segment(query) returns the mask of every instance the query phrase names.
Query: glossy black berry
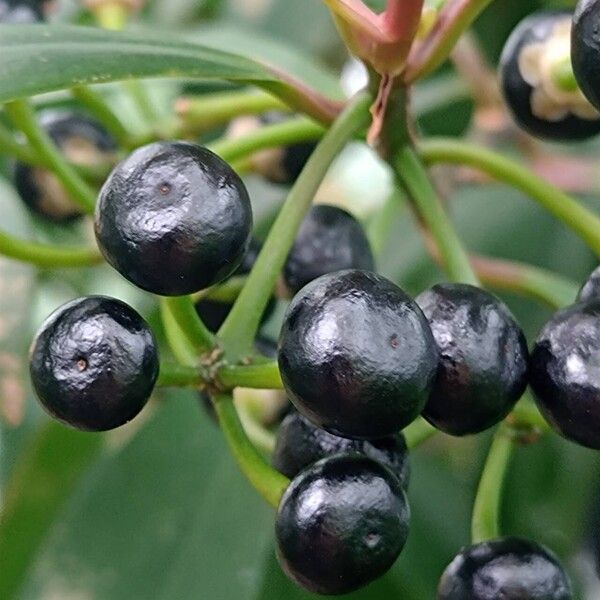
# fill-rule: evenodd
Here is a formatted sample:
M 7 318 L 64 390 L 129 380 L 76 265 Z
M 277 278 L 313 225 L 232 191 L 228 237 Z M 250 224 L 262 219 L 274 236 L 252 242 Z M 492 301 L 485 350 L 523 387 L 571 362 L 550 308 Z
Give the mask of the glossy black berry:
M 55 112 L 42 115 L 40 121 L 42 126 L 53 141 L 66 157 L 73 163 L 85 166 L 95 166 L 113 158 L 117 148 L 115 141 L 99 123 L 79 113 L 71 112 Z M 15 186 L 21 198 L 30 209 L 45 218 L 57 222 L 67 222 L 81 216 L 81 210 L 70 198 L 68 193 L 53 173 L 46 169 L 16 162 L 14 173 Z
M 21 24 L 35 23 L 44 21 L 44 14 L 43 9 L 44 3 L 39 0 L 0 0 L 0 23 Z
M 101 190 L 96 210 L 95 227 L 98 244 L 107 261 L 132 283 L 147 291 L 168 296 L 192 293 L 222 281 L 238 268 L 249 245 L 252 227 L 252 209 L 244 184 L 227 163 L 205 148 L 185 142 L 158 142 L 138 149 L 114 169 Z
M 280 502 L 276 520 L 276 540 L 280 564 L 289 577 L 311 592 L 334 595 L 348 593 L 363 586 L 384 574 L 393 564 L 404 546 L 408 534 L 410 513 L 406 498 L 399 481 L 390 470 L 369 458 L 358 455 L 340 455 L 321 460 L 300 473 L 291 483 Z
M 438 357 L 434 339 L 426 319 L 417 305 L 397 285 L 374 273 L 357 270 L 348 270 L 322 276 L 304 287 L 290 303 L 280 333 L 278 361 L 284 385 L 289 397 L 298 410 L 318 426 L 343 437 L 370 439 L 383 437 L 396 433 L 415 419 L 424 407 L 436 372 Z
M 196 311 L 209 330 L 216 333 L 223 323 L 231 310 L 233 304 L 229 302 L 221 302 L 216 300 L 204 299 L 200 299 L 195 303 Z M 240 276 L 249 274 L 253 267 L 263 245 L 256 238 L 252 238 L 248 249 L 242 260 L 241 264 L 231 276 Z M 274 311 L 276 304 L 275 298 L 271 298 L 262 316 L 261 323 L 267 321 Z
M 515 119 L 520 126 L 531 134 L 544 139 L 562 141 L 587 139 L 600 133 L 600 116 L 586 100 L 578 89 L 567 91 L 559 87 L 553 77 L 554 59 L 558 51 L 565 54 L 568 61 L 571 24 L 571 12 L 563 10 L 548 10 L 535 13 L 524 19 L 511 34 L 503 51 L 500 62 L 500 79 L 505 100 Z
M 600 267 L 597 267 L 590 275 L 581 288 L 577 297 L 578 302 L 591 300 L 594 299 L 600 299 Z
M 535 393 L 539 408 L 551 425 L 566 438 L 590 448 L 600 449 L 600 372 L 598 368 L 600 361 L 600 299 L 576 304 L 558 312 L 545 326 L 539 336 L 532 352 L 530 367 L 530 384 Z
M 284 266 L 284 282 L 292 296 L 308 283 L 322 275 L 345 269 L 359 269 L 371 271 L 375 268 L 373 255 L 365 232 L 361 224 L 350 214 L 339 207 L 327 205 L 317 205 L 312 207 L 303 222 Z
M 574 74 L 580 89 L 593 106 L 600 110 L 600 68 L 599 64 L 600 54 L 600 38 L 598 34 L 598 22 L 600 18 L 600 3 L 596 0 L 579 0 L 574 11 L 571 35 L 571 61 Z
M 145 405 L 153 389 L 158 373 L 158 353 L 153 335 L 147 324 L 135 310 L 119 300 L 101 296 L 91 296 L 75 300 L 59 308 L 41 326 L 32 344 L 30 355 L 30 372 L 33 386 L 44 408 L 53 416 L 66 424 L 82 430 L 99 431 L 109 430 L 124 424 L 137 415 Z
M 321 459 L 338 454 L 349 454 L 358 453 L 369 457 L 383 464 L 396 474 L 403 488 L 407 490 L 410 474 L 410 466 L 407 446 L 403 434 L 398 434 L 375 440 L 353 440 L 331 434 L 317 427 L 295 410 L 285 417 L 279 430 L 272 461 L 274 467 L 289 478 L 293 478 L 303 469 Z
M 438 590 L 438 600 L 572 600 L 572 594 L 569 578 L 553 554 L 535 542 L 517 538 L 504 538 L 477 544 L 463 549 L 446 569 L 441 579 Z
M 416 299 L 428 320 L 440 354 L 439 366 L 431 394 L 423 413 L 424 417 L 437 428 L 452 435 L 462 435 L 478 433 L 496 424 L 506 417 L 525 390 L 527 383 L 528 349 L 524 334 L 507 307 L 495 296 L 474 286 L 462 284 L 439 284 L 423 293 Z

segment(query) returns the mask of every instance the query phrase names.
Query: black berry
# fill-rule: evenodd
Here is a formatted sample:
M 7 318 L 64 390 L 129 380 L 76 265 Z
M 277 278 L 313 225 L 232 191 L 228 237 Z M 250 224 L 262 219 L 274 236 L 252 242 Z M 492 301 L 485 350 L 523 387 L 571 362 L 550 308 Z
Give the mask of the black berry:
M 238 268 L 249 245 L 252 226 L 252 209 L 244 184 L 227 163 L 205 148 L 185 142 L 159 142 L 138 149 L 113 170 L 101 191 L 96 210 L 95 226 L 98 243 L 106 259 L 125 277 L 140 288 L 157 294 L 170 296 L 192 293 L 222 281 Z
M 371 271 L 375 268 L 373 255 L 365 232 L 362 226 L 352 215 L 338 207 L 326 205 L 318 205 L 312 207 L 302 224 L 284 267 L 284 281 L 292 296 L 308 283 L 322 275 L 345 269 L 361 269 Z
M 385 465 L 397 475 L 403 488 L 407 490 L 410 474 L 410 466 L 407 446 L 403 434 L 398 434 L 375 440 L 353 440 L 333 435 L 317 427 L 295 410 L 285 417 L 279 430 L 272 460 L 274 467 L 289 478 L 293 478 L 303 469 L 321 459 L 338 454 L 349 454 L 358 453 L 369 457 Z
M 600 132 L 600 116 L 586 100 L 578 89 L 567 91 L 560 88 L 553 79 L 552 61 L 558 49 L 566 48 L 565 53 L 568 61 L 570 40 L 571 12 L 563 10 L 548 10 L 538 12 L 524 19 L 511 34 L 503 51 L 500 62 L 501 85 L 505 100 L 515 119 L 520 126 L 534 136 L 557 141 L 580 140 L 592 137 Z
M 20 24 L 24 24 L 41 22 L 45 19 L 43 10 L 44 2 L 37 0 L 0 0 L 0 23 Z
M 57 419 L 78 429 L 94 431 L 109 430 L 124 424 L 137 415 L 145 405 L 153 389 L 158 373 L 158 354 L 153 334 L 141 316 L 128 305 L 118 300 L 101 296 L 91 296 L 75 300 L 59 308 L 41 326 L 32 344 L 30 355 L 30 374 L 35 391 L 45 409 Z
M 539 336 L 532 352 L 530 371 L 530 383 L 535 393 L 539 408 L 552 426 L 565 437 L 587 447 L 600 449 L 600 372 L 597 367 L 600 362 L 600 298 L 576 304 L 557 313 L 545 326 Z
M 49 136 L 66 157 L 73 163 L 86 166 L 93 166 L 113 158 L 117 148 L 114 140 L 99 123 L 79 113 L 69 112 L 55 112 L 42 115 L 40 122 Z M 57 222 L 67 222 L 81 216 L 81 210 L 70 198 L 68 193 L 53 173 L 46 169 L 16 162 L 14 174 L 15 186 L 21 198 L 30 209 L 47 219 Z
M 223 323 L 231 310 L 233 304 L 228 302 L 223 302 L 207 299 L 200 299 L 195 303 L 196 310 L 201 319 L 210 331 L 217 332 L 220 327 Z M 248 249 L 242 260 L 241 264 L 231 276 L 240 276 L 249 274 L 253 267 L 263 245 L 256 239 L 252 238 Z M 275 309 L 276 303 L 275 298 L 271 298 L 262 316 L 261 323 L 267 321 Z
M 577 299 L 578 302 L 596 299 L 600 299 L 600 267 L 597 267 L 590 275 L 579 291 Z
M 422 415 L 437 428 L 452 435 L 464 435 L 477 433 L 488 429 L 505 418 L 526 389 L 527 382 L 528 350 L 524 334 L 507 307 L 495 296 L 474 286 L 462 284 L 439 284 L 421 294 L 416 300 L 428 320 L 440 354 L 438 369 L 431 395 Z
M 572 600 L 572 592 L 568 577 L 554 555 L 535 542 L 516 538 L 503 538 L 474 545 L 463 549 L 446 569 L 441 579 L 438 590 L 438 600 Z
M 276 536 L 279 561 L 287 575 L 309 591 L 322 594 L 343 594 L 356 590 L 384 574 L 394 563 L 406 542 L 409 526 L 409 509 L 405 495 L 399 481 L 390 470 L 369 458 L 358 455 L 343 455 L 324 459 L 312 465 L 295 478 L 286 491 L 279 506 L 276 522 Z
M 579 0 L 574 11 L 571 35 L 571 61 L 574 74 L 580 89 L 593 106 L 600 110 L 600 70 L 599 66 L 600 50 L 600 39 L 598 35 L 598 21 L 600 17 L 600 3 L 596 0 Z
M 325 275 L 307 285 L 293 300 L 287 310 L 280 335 L 278 360 L 285 389 L 297 409 L 314 423 L 334 434 L 354 438 L 379 438 L 396 433 L 415 419 L 424 407 L 434 378 L 438 360 L 437 349 L 427 321 L 418 306 L 400 288 L 381 276 L 361 270 L 348 270 Z

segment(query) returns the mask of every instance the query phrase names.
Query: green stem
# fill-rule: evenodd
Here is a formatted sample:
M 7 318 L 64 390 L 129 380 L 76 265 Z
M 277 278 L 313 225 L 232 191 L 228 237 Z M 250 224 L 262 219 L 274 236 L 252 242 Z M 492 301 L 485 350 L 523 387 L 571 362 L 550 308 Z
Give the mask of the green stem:
M 196 97 L 183 97 L 176 101 L 175 109 L 186 134 L 193 133 L 197 134 L 214 127 L 228 123 L 232 119 L 241 115 L 251 115 L 263 113 L 272 110 L 289 111 L 288 107 L 279 99 L 265 92 L 244 90 L 240 91 L 208 94 Z
M 439 12 L 436 24 L 432 27 L 431 32 L 422 43 L 416 45 L 409 58 L 404 78 L 405 83 L 412 83 L 418 79 L 422 79 L 440 66 L 448 57 L 461 35 L 465 32 L 492 0 L 448 0 Z
M 381 256 L 387 244 L 390 232 L 394 224 L 395 219 L 406 206 L 403 202 L 404 198 L 399 190 L 394 190 L 390 196 L 385 201 L 384 205 L 373 215 L 368 224 L 367 229 L 367 234 L 373 253 L 377 258 Z
M 532 297 L 554 309 L 558 309 L 573 303 L 577 295 L 579 287 L 575 282 L 545 269 L 522 263 L 476 256 L 471 259 L 477 274 L 483 283 L 498 290 L 506 290 Z
M 61 246 L 56 246 L 34 242 L 21 240 L 5 232 L 0 231 L 0 255 L 32 264 L 42 268 L 66 268 L 91 266 L 102 262 L 102 257 L 97 249 Z
M 259 389 L 282 389 L 283 386 L 277 362 L 269 362 L 265 363 L 252 365 L 227 365 L 219 369 L 217 377 L 220 383 L 228 388 L 241 387 Z
M 150 99 L 146 89 L 141 81 L 137 79 L 132 79 L 123 82 L 123 86 L 128 92 L 134 104 L 142 117 L 148 125 L 152 126 L 156 122 L 158 117 L 155 108 Z
M 297 232 L 312 203 L 315 194 L 332 162 L 356 130 L 364 126 L 368 119 L 368 108 L 373 99 L 367 94 L 360 94 L 351 102 L 334 123 L 315 150 L 293 188 L 272 227 L 245 286 L 220 330 L 219 335 L 227 352 L 238 358 L 250 350 L 263 313 Z
M 5 126 L 0 123 L 0 154 L 13 157 L 17 160 L 29 164 L 36 161 L 36 157 L 34 152 L 30 147 L 16 141 L 11 131 L 8 130 Z
M 397 175 L 413 200 L 421 217 L 430 231 L 438 247 L 443 262 L 450 278 L 455 281 L 478 285 L 478 280 L 471 266 L 468 256 L 433 187 L 423 166 L 413 148 L 408 145 L 401 149 L 395 159 L 394 164 Z
M 239 387 L 253 389 L 282 389 L 282 384 L 277 365 L 274 361 L 255 365 L 224 365 L 218 369 L 216 377 L 220 385 L 229 390 Z M 196 388 L 208 383 L 209 375 L 195 365 L 183 364 L 162 363 L 160 367 L 160 374 L 156 385 L 164 387 L 192 387 Z
M 77 86 L 71 89 L 72 95 L 90 110 L 90 111 L 114 138 L 121 147 L 128 147 L 129 134 L 125 127 L 100 94 L 86 86 Z
M 403 430 L 407 445 L 409 449 L 413 449 L 419 446 L 431 438 L 437 431 L 437 430 L 422 417 L 418 417 L 416 420 Z
M 193 367 L 177 364 L 162 364 L 161 362 L 159 375 L 156 386 L 161 387 L 176 387 L 180 388 L 184 387 L 199 388 L 203 386 L 206 382 L 200 371 Z
M 265 454 L 269 455 L 273 453 L 276 443 L 276 436 L 259 423 L 251 413 L 243 402 L 237 402 L 237 398 L 234 402 L 241 423 L 250 440 L 257 449 Z
M 74 168 L 70 165 L 51 139 L 39 124 L 31 105 L 25 100 L 21 99 L 10 102 L 5 105 L 6 110 L 16 126 L 20 128 L 28 139 L 30 144 L 36 153 L 40 156 L 61 182 L 73 200 L 86 212 L 92 214 L 94 210 L 96 194 L 78 174 Z
M 178 297 L 170 297 L 164 299 L 164 305 L 166 309 L 170 313 L 182 332 L 198 354 L 202 353 L 215 347 L 215 340 L 214 336 L 205 326 L 197 313 L 191 296 L 180 296 Z
M 193 298 L 195 302 L 202 300 L 208 300 L 214 302 L 229 303 L 233 303 L 239 295 L 247 280 L 247 276 L 234 276 L 220 284 L 193 294 Z
M 259 150 L 271 147 L 284 146 L 300 142 L 317 140 L 323 136 L 324 128 L 315 122 L 305 118 L 295 118 L 284 122 L 265 126 L 249 134 L 236 138 L 218 140 L 207 147 L 230 163 L 250 155 Z
M 508 184 L 528 195 L 582 238 L 595 253 L 600 257 L 600 218 L 564 192 L 549 184 L 515 161 L 504 157 L 490 150 L 464 142 L 443 138 L 424 141 L 417 146 L 424 161 L 430 165 L 438 162 L 466 165 L 479 169 L 495 179 Z
M 509 461 L 514 447 L 514 443 L 508 427 L 500 425 L 494 437 L 481 477 L 474 506 L 472 518 L 472 542 L 476 543 L 497 538 L 500 534 L 499 520 L 502 494 L 504 483 Z
M 516 430 L 522 429 L 531 430 L 538 433 L 546 433 L 551 431 L 551 427 L 541 414 L 530 392 L 526 392 L 516 405 L 507 420 L 511 427 Z
M 163 327 L 167 341 L 177 361 L 183 365 L 194 367 L 198 364 L 198 354 L 190 341 L 181 329 L 171 310 L 166 298 L 162 297 L 160 300 L 160 311 Z
M 263 458 L 251 442 L 243 428 L 235 408 L 231 395 L 218 395 L 213 401 L 220 425 L 230 449 L 240 468 L 248 480 L 264 499 L 274 507 L 277 507 L 282 496 L 289 483 L 288 479 L 270 466 Z

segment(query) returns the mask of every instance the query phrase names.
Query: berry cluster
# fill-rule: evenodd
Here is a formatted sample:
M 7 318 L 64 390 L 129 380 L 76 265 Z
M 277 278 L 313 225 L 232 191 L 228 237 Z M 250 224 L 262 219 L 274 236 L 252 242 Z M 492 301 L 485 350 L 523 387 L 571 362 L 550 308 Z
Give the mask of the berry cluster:
M 356 590 L 384 574 L 398 558 L 409 536 L 409 450 L 402 431 L 421 416 L 439 431 L 455 436 L 478 434 L 504 422 L 530 384 L 541 413 L 559 434 L 581 445 L 600 450 L 600 267 L 588 278 L 574 304 L 556 313 L 541 331 L 530 354 L 523 331 L 506 305 L 494 295 L 474 285 L 444 282 L 422 292 L 415 300 L 376 271 L 375 259 L 362 224 L 338 206 L 318 204 L 308 210 L 288 254 L 277 286 L 261 318 L 270 319 L 277 300 L 291 300 L 283 318 L 276 355 L 284 390 L 293 406 L 280 424 L 271 464 L 291 481 L 280 500 L 275 525 L 278 558 L 285 572 L 302 587 L 320 594 L 342 594 Z M 94 218 L 95 238 L 105 260 L 136 287 L 166 298 L 195 294 L 195 310 L 205 328 L 216 335 L 232 311 L 233 301 L 215 301 L 205 293 L 218 284 L 251 274 L 263 247 L 254 236 L 252 206 L 246 186 L 231 165 L 204 146 L 182 141 L 161 141 L 139 147 L 113 169 L 100 191 Z M 90 295 L 62 306 L 43 323 L 30 348 L 30 370 L 33 386 L 44 408 L 58 420 L 82 430 L 105 431 L 126 424 L 145 407 L 159 376 L 159 347 L 149 326 L 135 310 L 117 299 Z M 517 27 L 505 46 L 500 69 L 505 100 L 523 129 L 546 139 L 583 139 L 600 133 L 597 27 L 600 3 L 580 0 L 573 19 L 565 10 L 531 15 Z M 483 541 L 462 550 L 443 573 L 438 589 L 439 600 L 565 600 L 573 598 L 568 578 L 552 553 L 537 544 L 517 537 Z M 87 165 L 114 159 L 117 147 L 108 132 L 83 114 L 62 113 L 43 117 L 41 125 L 57 147 L 73 164 Z M 17 163 L 14 182 L 27 207 L 50 220 L 66 222 L 82 215 L 54 175 L 44 168 Z M 257 170 L 276 183 L 294 183 L 314 150 L 313 144 L 300 144 L 255 158 Z M 207 383 L 204 396 L 215 397 L 222 389 L 213 372 L 221 363 L 222 349 L 217 347 L 200 361 Z M 42 19 L 38 4 L 0 2 L 0 21 L 27 20 L 23 6 L 33 11 L 30 21 Z M 567 90 L 555 76 L 565 47 L 580 87 Z M 263 124 L 282 120 L 280 113 L 263 116 Z M 244 356 L 238 363 L 252 362 L 254 356 Z M 265 361 L 269 350 L 257 350 Z

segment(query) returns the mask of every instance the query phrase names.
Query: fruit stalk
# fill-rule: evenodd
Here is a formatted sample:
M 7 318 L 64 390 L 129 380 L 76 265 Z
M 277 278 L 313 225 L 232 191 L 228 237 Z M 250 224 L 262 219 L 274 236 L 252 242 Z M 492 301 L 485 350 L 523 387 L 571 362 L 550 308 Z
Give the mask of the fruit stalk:
M 213 334 L 206 327 L 196 312 L 191 296 L 179 296 L 164 298 L 164 306 L 170 313 L 179 327 L 181 332 L 185 335 L 192 346 L 198 355 L 215 347 L 216 343 Z
M 0 255 L 22 261 L 43 268 L 76 268 L 95 265 L 100 263 L 104 260 L 97 249 L 71 246 L 56 246 L 37 242 L 21 240 L 3 231 L 0 231 Z
M 444 264 L 449 276 L 453 281 L 478 285 L 478 279 L 473 270 L 467 254 L 434 189 L 420 160 L 415 151 L 407 145 L 399 151 L 394 160 L 394 165 L 397 176 L 409 193 L 438 246 Z
M 490 4 L 493 0 L 448 0 L 440 10 L 436 21 L 424 41 L 415 45 L 410 53 L 404 77 L 405 83 L 412 83 L 417 80 L 422 79 L 440 66 L 448 57 L 451 51 L 462 34 L 475 20 L 484 9 Z
M 600 257 L 600 218 L 567 194 L 544 181 L 529 170 L 512 160 L 504 157 L 491 150 L 457 140 L 439 138 L 425 140 L 418 144 L 418 152 L 426 164 L 448 163 L 465 165 L 476 168 L 497 180 L 506 183 L 528 195 L 582 238 L 595 253 Z
M 207 146 L 224 160 L 231 162 L 240 160 L 262 149 L 302 142 L 317 140 L 322 137 L 325 131 L 324 126 L 304 117 L 287 120 L 283 122 L 264 126 L 246 135 L 232 139 L 226 138 L 218 140 Z
M 264 499 L 274 507 L 278 506 L 280 499 L 289 483 L 289 479 L 268 465 L 249 439 L 244 430 L 237 413 L 230 394 L 219 394 L 213 400 L 221 428 L 231 451 L 238 465 L 248 480 Z
M 76 86 L 71 89 L 72 96 L 87 107 L 91 112 L 114 138 L 121 147 L 130 147 L 129 133 L 119 118 L 108 105 L 99 93 L 86 86 Z
M 96 194 L 66 160 L 54 143 L 38 123 L 33 109 L 27 100 L 20 99 L 6 103 L 5 109 L 16 126 L 24 133 L 33 149 L 47 164 L 64 186 L 71 196 L 72 200 L 82 208 L 86 213 L 91 214 L 94 210 Z
M 472 542 L 476 543 L 497 538 L 500 534 L 499 519 L 502 493 L 506 474 L 509 462 L 514 446 L 514 442 L 507 426 L 502 423 L 496 431 L 482 474 L 475 501 L 472 517 Z

